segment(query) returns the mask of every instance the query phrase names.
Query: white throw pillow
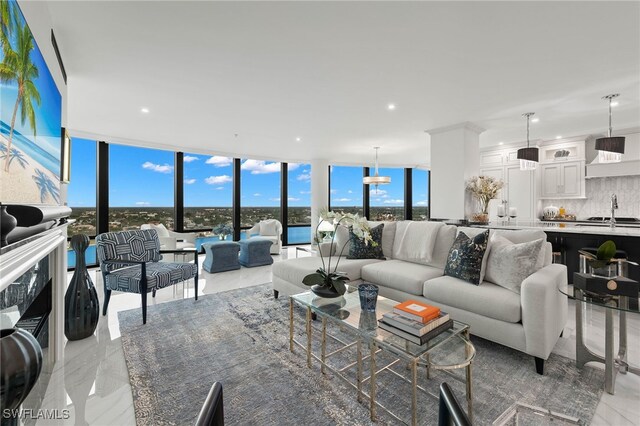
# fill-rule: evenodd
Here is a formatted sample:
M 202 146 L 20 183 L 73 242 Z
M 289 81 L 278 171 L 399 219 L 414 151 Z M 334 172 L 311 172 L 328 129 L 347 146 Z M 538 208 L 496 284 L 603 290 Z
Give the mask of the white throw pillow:
M 275 220 L 267 220 L 265 221 L 261 221 L 259 224 L 260 231 L 260 235 L 265 236 L 278 236 L 277 223 Z
M 515 244 L 504 237 L 495 233 L 490 237 L 491 243 L 491 252 L 488 257 L 487 263 L 485 280 L 503 287 L 519 294 L 521 285 L 523 280 L 532 274 L 537 271 L 536 267 L 539 255 L 544 243 L 544 239 L 540 239 L 533 241 Z
M 347 226 L 343 225 L 337 225 L 334 238 L 334 243 L 336 248 L 334 254 L 339 255 L 342 253 L 343 256 L 347 256 L 350 250 L 350 246 L 349 231 Z
M 547 237 L 545 232 L 541 230 L 492 230 L 492 234 L 495 233 L 495 234 L 505 238 L 511 242 L 516 244 L 534 241 L 540 239 L 546 240 Z M 536 264 L 536 270 L 540 269 L 545 266 L 545 250 L 541 249 Z
M 165 224 L 161 224 L 155 225 L 157 224 L 150 224 L 151 228 L 156 230 L 158 237 L 170 237 L 169 231 L 167 229 L 164 225 Z
M 439 229 L 444 226 L 444 222 L 431 222 L 402 221 L 397 222 L 393 248 L 393 258 L 410 262 L 422 264 L 428 264 L 432 259 L 433 251 Z

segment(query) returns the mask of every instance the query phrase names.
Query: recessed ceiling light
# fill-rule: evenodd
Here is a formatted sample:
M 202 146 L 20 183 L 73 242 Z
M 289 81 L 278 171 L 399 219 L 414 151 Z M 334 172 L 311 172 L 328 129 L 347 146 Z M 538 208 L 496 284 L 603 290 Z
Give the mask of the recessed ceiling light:
M 300 137 L 296 137 L 295 141 L 296 139 L 296 142 L 300 142 L 301 140 L 301 138 Z
M 497 144 L 501 145 L 504 145 L 504 142 L 500 142 Z
M 611 102 L 611 106 L 614 107 L 618 106 L 619 104 L 619 102 L 615 101 L 613 102 Z
M 536 123 L 540 121 L 539 118 L 535 118 L 531 119 L 532 124 L 533 123 Z
M 144 113 L 148 113 L 150 112 L 148 108 L 144 107 L 142 109 L 141 107 L 141 112 Z
M 558 139 L 562 139 L 562 137 L 563 136 L 559 135 L 554 138 Z
M 390 110 L 394 110 L 396 109 L 396 105 L 392 103 L 391 103 L 387 105 L 387 109 Z

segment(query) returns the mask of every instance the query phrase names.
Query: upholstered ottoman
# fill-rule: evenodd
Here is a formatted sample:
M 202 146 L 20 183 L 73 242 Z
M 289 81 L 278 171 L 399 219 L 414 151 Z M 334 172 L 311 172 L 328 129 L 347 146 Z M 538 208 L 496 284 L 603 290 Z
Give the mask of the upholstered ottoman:
M 239 261 L 242 266 L 249 267 L 254 267 L 272 264 L 273 260 L 270 253 L 270 248 L 273 243 L 270 239 L 261 237 L 256 237 L 246 240 L 242 240 L 239 242 L 240 246 L 240 252 Z
M 203 269 L 208 272 L 213 273 L 240 269 L 238 254 L 240 250 L 240 244 L 232 241 L 219 241 L 217 242 L 201 244 L 206 254 Z

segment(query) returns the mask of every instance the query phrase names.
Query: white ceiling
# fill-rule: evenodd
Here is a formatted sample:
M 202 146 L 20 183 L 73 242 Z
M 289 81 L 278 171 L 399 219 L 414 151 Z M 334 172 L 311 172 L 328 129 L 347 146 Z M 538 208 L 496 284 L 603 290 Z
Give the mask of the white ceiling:
M 614 129 L 640 126 L 640 2 L 339 2 L 205 2 L 55 1 L 48 5 L 68 75 L 68 124 L 73 134 L 205 153 L 216 152 L 256 158 L 303 161 L 322 157 L 338 163 L 360 163 L 371 160 L 374 146 L 381 146 L 381 163 L 388 165 L 428 164 L 428 137 L 423 130 L 469 121 L 488 129 L 481 137 L 482 146 L 520 141 L 525 138 L 524 112 L 535 111 L 541 122 L 532 125 L 531 139 L 543 139 L 606 131 L 607 107 L 601 96 L 620 91 L 620 105 L 614 110 Z M 391 102 L 398 106 L 394 112 L 385 107 Z M 140 113 L 141 106 L 151 109 L 149 115 Z

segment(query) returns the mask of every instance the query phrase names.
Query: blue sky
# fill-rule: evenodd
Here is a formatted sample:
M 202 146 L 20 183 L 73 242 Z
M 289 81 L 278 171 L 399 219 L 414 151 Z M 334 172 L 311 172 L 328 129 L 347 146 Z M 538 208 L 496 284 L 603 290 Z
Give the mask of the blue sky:
M 173 207 L 174 152 L 110 144 L 110 204 L 114 207 Z M 186 207 L 232 207 L 232 159 L 227 157 L 184 153 L 184 198 Z M 280 202 L 280 163 L 264 161 L 243 159 L 241 175 L 241 202 L 243 207 L 278 207 Z M 72 139 L 72 172 L 68 195 L 69 205 L 73 207 L 95 206 L 96 179 L 95 174 L 96 160 L 95 141 Z M 331 173 L 331 206 L 336 207 L 362 206 L 362 167 L 333 166 Z M 380 169 L 380 174 L 392 176 L 392 184 L 380 186 L 377 193 L 372 187 L 370 194 L 371 206 L 402 206 L 404 195 L 404 170 L 400 168 Z M 310 206 L 311 201 L 310 191 L 311 169 L 308 164 L 289 163 L 289 206 Z M 414 205 L 427 205 L 428 173 L 423 170 L 414 169 L 413 179 Z
M 31 59 L 39 71 L 39 75 L 34 82 L 40 94 L 41 100 L 40 106 L 33 102 L 36 119 L 37 140 L 46 150 L 59 160 L 60 154 L 61 108 L 61 95 L 34 39 L 35 46 L 30 55 Z M 9 84 L 2 83 L 0 87 L 2 92 L 0 110 L 0 119 L 8 125 L 10 124 L 17 95 L 17 84 L 13 82 Z M 15 129 L 33 142 L 33 132 L 27 119 L 22 125 L 20 118 L 20 113 L 18 112 Z M 20 25 L 25 25 L 25 19 L 20 12 Z M 16 1 L 9 1 L 13 7 L 18 7 Z M 4 55 L 0 51 L 0 61 L 4 59 Z M 15 37 L 12 37 L 12 45 L 15 46 Z M 58 174 L 59 170 L 53 171 Z

